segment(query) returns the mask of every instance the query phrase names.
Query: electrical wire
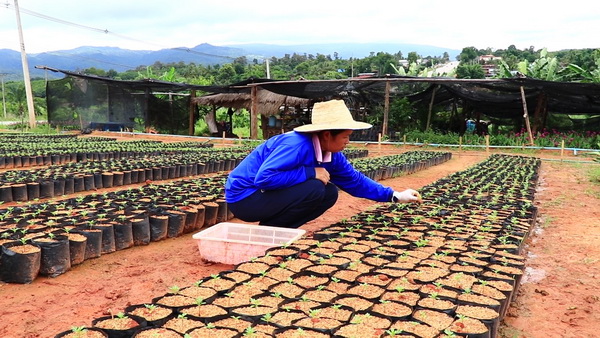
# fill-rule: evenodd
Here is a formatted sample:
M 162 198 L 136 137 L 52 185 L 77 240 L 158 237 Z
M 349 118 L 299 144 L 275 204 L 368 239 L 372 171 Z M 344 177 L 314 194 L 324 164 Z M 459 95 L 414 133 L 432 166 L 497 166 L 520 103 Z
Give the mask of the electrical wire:
M 45 54 L 54 55 L 75 58 L 86 60 L 93 61 L 100 63 L 116 66 L 122 67 L 128 69 L 135 69 L 139 67 L 140 66 L 135 66 L 125 65 L 117 63 L 92 58 L 88 57 L 84 57 L 79 55 L 68 54 L 54 51 L 55 52 L 48 52 Z
M 226 56 L 195 51 L 189 48 L 178 47 L 172 48 L 162 45 L 138 39 L 116 33 L 107 29 L 102 29 L 84 25 L 38 13 L 19 6 L 19 11 L 26 14 L 44 19 L 50 21 L 95 32 L 114 36 L 123 39 L 142 43 L 155 46 L 160 48 L 180 51 L 199 55 L 216 57 L 233 60 L 235 59 L 234 57 Z M 14 6 L 6 2 L 5 7 L 15 10 Z

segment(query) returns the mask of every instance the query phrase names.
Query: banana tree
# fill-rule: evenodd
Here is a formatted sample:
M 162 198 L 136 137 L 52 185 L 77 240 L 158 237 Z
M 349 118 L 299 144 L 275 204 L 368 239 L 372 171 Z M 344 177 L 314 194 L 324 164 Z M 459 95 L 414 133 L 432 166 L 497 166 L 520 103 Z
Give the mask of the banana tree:
M 24 84 L 19 83 L 15 86 L 12 86 L 6 89 L 8 89 L 7 97 L 8 95 L 8 101 L 13 103 L 16 107 L 18 113 L 17 114 L 21 119 L 21 126 L 23 126 L 25 122 L 25 117 L 26 111 L 25 113 L 27 102 L 27 98 Z
M 565 68 L 566 76 L 570 78 L 574 78 L 581 79 L 576 82 L 595 83 L 600 83 L 600 58 L 595 60 L 596 69 L 592 70 L 583 69 L 583 68 L 575 64 L 570 64 Z
M 548 57 L 548 53 L 545 47 L 540 53 L 540 57 L 537 59 L 530 63 L 527 60 L 519 62 L 517 66 L 518 71 L 527 76 L 530 77 L 548 81 L 560 81 L 563 77 L 560 75 L 558 59 L 555 57 Z

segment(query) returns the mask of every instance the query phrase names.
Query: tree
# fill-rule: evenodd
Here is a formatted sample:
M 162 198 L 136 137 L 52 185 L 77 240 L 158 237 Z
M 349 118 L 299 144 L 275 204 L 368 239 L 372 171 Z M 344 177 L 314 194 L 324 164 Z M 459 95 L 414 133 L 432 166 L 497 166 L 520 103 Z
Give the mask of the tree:
M 546 49 L 543 49 L 540 53 L 540 57 L 532 62 L 525 60 L 521 61 L 518 65 L 518 71 L 527 76 L 530 77 L 548 81 L 561 81 L 561 76 L 559 73 L 559 65 L 558 61 L 556 57 L 549 57 Z
M 215 80 L 215 84 L 220 85 L 228 85 L 232 83 L 233 82 L 237 82 L 236 73 L 234 68 L 232 64 L 226 64 L 221 67 L 216 75 Z
M 379 52 L 374 58 L 373 63 L 377 70 L 378 74 L 384 75 L 385 74 L 390 74 L 395 73 L 395 68 L 391 65 L 397 66 L 398 62 L 391 54 L 387 53 Z
M 420 57 L 416 52 L 409 52 L 407 59 L 409 63 L 410 64 L 414 63 L 418 63 L 418 61 Z
M 592 70 L 585 69 L 575 64 L 569 64 L 564 71 L 566 77 L 574 81 L 590 83 L 600 83 L 600 58 L 597 58 L 595 64 L 596 62 L 596 68 Z
M 8 93 L 7 95 L 9 100 L 15 104 L 17 112 L 17 117 L 20 117 L 23 123 L 25 119 L 25 107 L 27 104 L 27 100 L 25 88 L 24 83 L 20 82 L 13 86 L 8 87 Z
M 476 62 L 476 60 L 479 55 L 478 50 L 474 47 L 464 47 L 458 57 L 458 60 L 462 63 L 471 63 Z
M 468 79 L 481 79 L 485 78 L 485 72 L 482 66 L 478 64 L 463 64 L 461 60 L 461 64 L 457 67 L 456 72 L 457 78 Z

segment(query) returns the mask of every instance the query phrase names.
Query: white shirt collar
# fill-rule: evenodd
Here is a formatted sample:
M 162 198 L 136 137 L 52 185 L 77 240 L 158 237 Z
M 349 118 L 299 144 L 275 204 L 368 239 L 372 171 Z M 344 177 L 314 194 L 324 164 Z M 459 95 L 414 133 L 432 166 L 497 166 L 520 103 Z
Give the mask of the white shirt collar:
M 328 151 L 323 154 L 323 152 L 321 148 L 319 138 L 317 133 L 313 133 L 312 137 L 312 141 L 314 149 L 317 162 L 322 163 L 332 162 L 331 161 L 332 153 Z

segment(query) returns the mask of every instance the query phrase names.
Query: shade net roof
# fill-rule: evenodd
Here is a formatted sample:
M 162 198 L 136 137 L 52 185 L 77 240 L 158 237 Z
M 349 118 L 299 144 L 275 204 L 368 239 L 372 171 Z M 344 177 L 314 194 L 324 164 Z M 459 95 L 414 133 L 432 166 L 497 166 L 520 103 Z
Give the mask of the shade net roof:
M 62 80 L 71 84 L 60 83 L 56 81 L 49 82 L 49 97 L 48 97 L 49 122 L 106 120 L 107 121 L 133 122 L 137 118 L 143 118 L 143 103 L 140 100 L 140 94 L 149 92 L 189 92 L 191 89 L 208 93 L 250 93 L 253 85 L 280 95 L 320 101 L 341 97 L 350 105 L 384 105 L 387 93 L 391 100 L 406 97 L 416 105 L 429 105 L 433 97 L 433 105 L 446 105 L 456 101 L 492 119 L 505 120 L 520 118 L 523 115 L 522 91 L 526 99 L 526 106 L 531 116 L 541 101 L 549 113 L 578 116 L 589 124 L 600 123 L 600 84 L 546 81 L 522 77 L 505 79 L 453 79 L 453 78 L 432 78 L 387 75 L 383 77 L 351 78 L 342 80 L 297 80 L 296 82 L 253 78 L 226 86 L 201 86 L 148 79 L 139 81 L 124 81 L 81 74 L 67 71 L 49 69 L 61 72 L 68 76 Z M 189 112 L 186 104 L 180 104 L 180 111 L 171 111 L 171 105 L 167 105 L 169 109 L 159 109 L 149 117 L 154 122 L 182 124 Z M 70 105 L 84 105 L 83 115 L 65 113 Z M 111 97 L 103 105 L 109 113 L 101 116 L 102 109 L 97 106 L 102 98 Z M 66 95 L 63 91 L 70 88 L 71 94 Z M 155 97 L 156 100 L 164 100 L 164 97 Z M 83 87 L 92 93 L 83 91 Z M 59 86 L 50 85 L 53 82 Z
M 226 91 L 227 88 L 216 86 L 201 86 L 148 79 L 136 81 L 124 81 L 60 70 L 48 69 L 53 71 L 65 73 L 65 77 L 58 80 L 48 81 L 46 88 L 48 113 L 48 120 L 51 125 L 72 129 L 83 129 L 87 128 L 118 131 L 123 130 L 135 129 L 142 130 L 147 126 L 158 128 L 165 132 L 177 134 L 184 133 L 188 130 L 190 107 L 189 90 L 216 91 Z
M 435 105 L 447 103 L 455 99 L 459 99 L 471 105 L 474 109 L 493 117 L 504 118 L 516 117 L 523 114 L 523 105 L 521 93 L 521 86 L 525 94 L 528 110 L 533 111 L 540 95 L 544 94 L 547 100 L 546 107 L 549 112 L 565 114 L 584 115 L 600 115 L 600 84 L 546 81 L 528 78 L 494 79 L 483 79 L 479 80 L 440 78 L 422 78 L 389 76 L 384 78 L 313 81 L 303 81 L 261 84 L 262 88 L 278 93 L 313 99 L 324 99 L 330 97 L 345 97 L 382 104 L 385 96 L 386 86 L 389 81 L 391 98 L 404 97 L 415 103 L 429 104 L 433 95 Z

